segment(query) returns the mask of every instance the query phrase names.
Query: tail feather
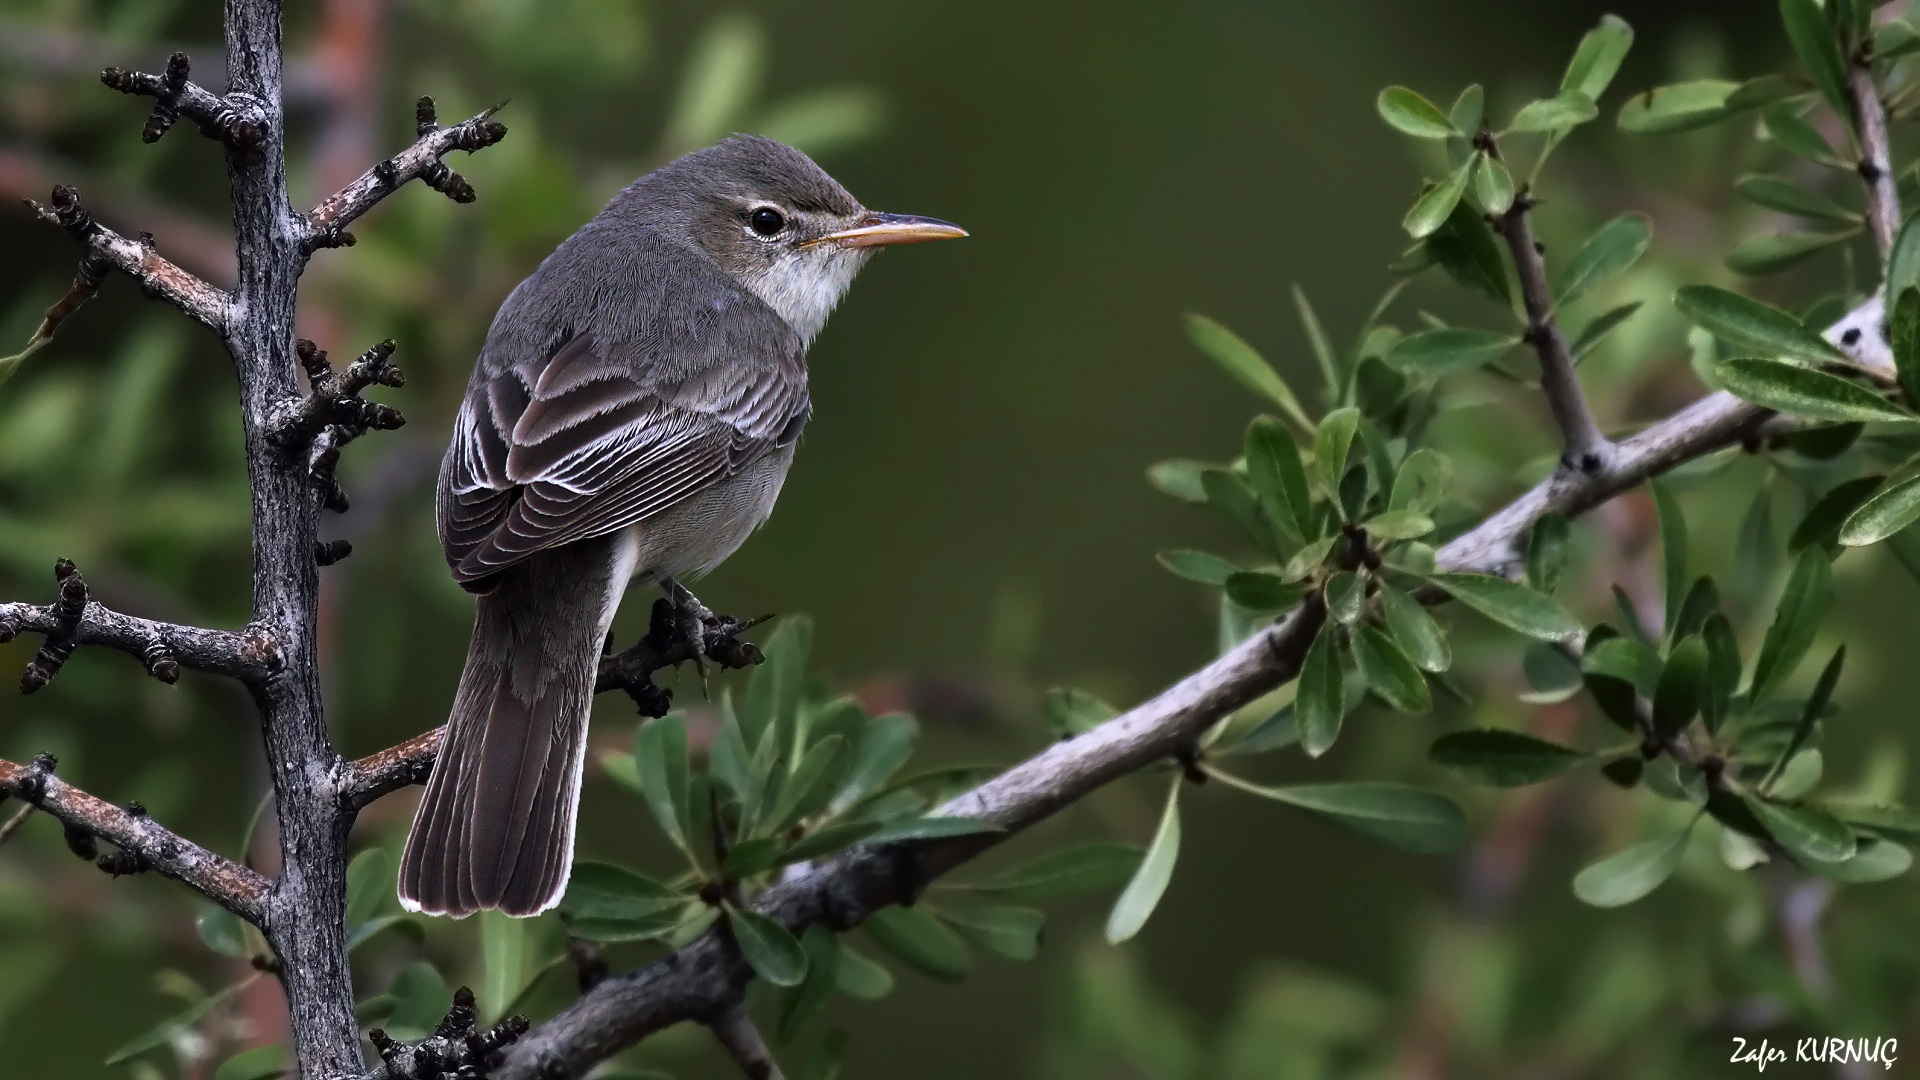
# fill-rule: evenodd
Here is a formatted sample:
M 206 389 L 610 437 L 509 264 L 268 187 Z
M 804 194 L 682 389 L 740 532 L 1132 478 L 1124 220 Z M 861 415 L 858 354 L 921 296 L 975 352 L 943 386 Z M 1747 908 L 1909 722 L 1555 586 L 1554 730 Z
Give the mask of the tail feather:
M 626 571 L 614 541 L 595 539 L 543 553 L 502 573 L 498 587 L 479 598 L 473 639 L 439 757 L 415 818 L 400 869 L 400 897 L 409 909 L 458 917 L 490 907 L 515 915 L 534 915 L 559 903 L 569 877 L 590 707 L 600 647 Z

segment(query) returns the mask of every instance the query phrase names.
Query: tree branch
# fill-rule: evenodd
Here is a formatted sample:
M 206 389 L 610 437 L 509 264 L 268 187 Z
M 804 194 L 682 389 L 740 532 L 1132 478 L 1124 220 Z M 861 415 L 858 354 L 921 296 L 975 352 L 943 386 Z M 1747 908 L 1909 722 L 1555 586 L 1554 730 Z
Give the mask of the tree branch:
M 1186 751 L 1213 724 L 1294 676 L 1324 616 L 1319 604 L 1303 605 L 1165 691 L 1091 731 L 1055 745 L 942 806 L 937 813 L 990 820 L 1005 831 L 849 850 L 764 892 L 754 908 L 796 931 L 816 923 L 847 930 L 881 907 L 914 899 L 930 881 L 1113 780 Z M 646 968 L 610 977 L 521 1040 L 493 1080 L 527 1080 L 580 1075 L 593 1064 L 673 1023 L 710 1017 L 737 1000 L 753 973 L 724 934 L 713 932 Z M 1742 441 L 1775 414 L 1719 392 L 1617 444 L 1611 462 L 1592 474 L 1564 471 L 1533 488 L 1436 553 L 1440 569 L 1511 575 L 1522 565 L 1521 542 L 1536 519 L 1550 511 L 1576 516 L 1685 461 Z M 1835 329 L 1857 323 L 1865 307 L 1842 320 Z
M 170 55 L 164 74 L 158 76 L 109 67 L 100 74 L 103 84 L 127 94 L 155 98 L 155 105 L 142 134 L 143 142 L 152 143 L 162 137 L 180 115 L 192 120 L 203 133 L 236 149 L 257 145 L 267 134 L 264 109 L 238 95 L 217 96 L 189 80 L 190 60 L 185 52 L 176 52 Z
M 102 869 L 118 874 L 153 870 L 187 885 L 250 923 L 261 925 L 266 913 L 265 902 L 272 883 L 262 875 L 180 837 L 154 822 L 137 804 L 124 810 L 68 785 L 54 774 L 54 760 L 46 754 L 25 765 L 0 759 L 0 796 L 15 796 L 59 820 L 69 828 L 70 844 L 93 857 L 75 838 L 103 838 L 119 848 L 122 857 L 107 856 L 98 859 Z
M 1865 206 L 1869 227 L 1883 261 L 1890 255 L 1901 223 L 1896 177 L 1892 166 L 1885 109 L 1874 80 L 1868 44 L 1863 45 L 1850 64 L 1846 86 L 1863 155 L 1856 168 L 1866 186 Z
M 135 279 L 147 293 L 160 297 L 223 337 L 228 331 L 231 303 L 227 294 L 156 254 L 150 235 L 132 241 L 99 224 L 81 204 L 78 191 L 63 185 L 54 187 L 50 199 L 50 207 L 28 200 L 28 204 L 42 220 L 64 227 L 86 250 L 81 276 L 97 276 L 102 264 L 118 269 Z M 74 301 L 73 308 L 92 294 L 89 288 Z
M 76 646 L 107 646 L 139 658 L 150 674 L 166 683 L 175 683 L 182 667 L 251 682 L 269 677 L 275 669 L 276 655 L 269 642 L 256 633 L 241 633 L 159 622 L 121 614 L 89 599 L 86 585 L 74 565 L 63 560 L 56 567 L 61 597 L 51 604 L 0 603 L 0 644 L 23 632 L 41 634 L 48 640 L 23 680 L 23 689 L 30 693 L 47 684 Z
M 471 153 L 500 141 L 506 133 L 505 126 L 491 119 L 499 105 L 450 128 L 438 126 L 433 100 L 423 96 L 417 104 L 416 119 L 417 139 L 410 147 L 378 164 L 306 215 L 308 231 L 305 241 L 308 251 L 322 247 L 347 246 L 353 242 L 345 227 L 404 184 L 418 177 L 457 202 L 470 202 L 477 198 L 473 188 L 439 159 L 458 149 Z
M 1566 468 L 1593 474 L 1606 466 L 1615 448 L 1599 428 L 1579 383 L 1571 350 L 1554 313 L 1553 296 L 1539 245 L 1527 217 L 1535 203 L 1529 191 L 1522 190 L 1497 222 L 1516 266 L 1528 323 L 1525 338 L 1536 351 L 1540 366 L 1542 390 L 1563 439 L 1562 465 Z
M 737 1004 L 723 1012 L 708 1025 L 720 1043 L 734 1059 L 749 1080 L 785 1080 L 783 1075 L 765 1042 L 742 1004 Z

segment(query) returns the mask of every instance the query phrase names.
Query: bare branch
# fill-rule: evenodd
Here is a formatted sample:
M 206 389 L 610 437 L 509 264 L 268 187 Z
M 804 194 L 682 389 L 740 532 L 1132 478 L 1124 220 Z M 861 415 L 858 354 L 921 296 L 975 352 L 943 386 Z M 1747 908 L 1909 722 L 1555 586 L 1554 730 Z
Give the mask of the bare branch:
M 766 1044 L 743 1005 L 737 1004 L 723 1011 L 709 1026 L 720 1043 L 734 1059 L 749 1080 L 785 1080 L 783 1075 Z
M 101 82 L 126 94 L 155 98 L 155 105 L 142 134 L 143 142 L 152 143 L 162 137 L 180 115 L 192 120 L 203 133 L 236 149 L 257 145 L 266 136 L 267 122 L 263 108 L 237 95 L 219 96 L 190 81 L 190 61 L 184 51 L 171 54 L 164 73 L 159 76 L 109 67 L 101 73 Z
M 1848 67 L 1847 89 L 1862 152 L 1857 170 L 1866 186 L 1866 210 L 1869 227 L 1883 261 L 1891 254 L 1901 221 L 1896 177 L 1892 166 L 1884 105 L 1874 81 L 1871 57 L 1863 46 Z
M 221 906 L 256 925 L 262 923 L 272 882 L 258 873 L 180 837 L 161 826 L 136 805 L 124 810 L 68 785 L 54 774 L 54 760 L 43 754 L 26 765 L 0 759 L 0 795 L 14 796 L 61 821 L 69 830 L 70 837 L 103 838 L 120 849 L 119 856 L 101 856 L 101 867 L 117 874 L 151 869 L 189 886 Z
M 254 682 L 268 677 L 276 670 L 275 651 L 257 635 L 165 623 L 124 615 L 89 599 L 86 584 L 74 565 L 63 560 L 55 567 L 61 596 L 51 605 L 0 604 L 0 644 L 24 632 L 41 634 L 48 639 L 23 678 L 23 690 L 30 693 L 49 682 L 76 646 L 108 646 L 137 657 L 154 677 L 168 683 L 176 681 L 182 667 Z
M 116 268 L 134 278 L 148 293 L 167 301 L 223 337 L 229 328 L 230 300 L 227 294 L 156 254 L 149 235 L 132 241 L 99 224 L 80 203 L 79 193 L 64 185 L 53 188 L 49 207 L 31 201 L 27 202 L 41 219 L 65 228 L 87 250 L 87 258 Z
M 1171 688 L 1085 734 L 1061 742 L 945 804 L 938 813 L 990 820 L 1006 831 L 850 850 L 764 892 L 753 906 L 794 931 L 817 923 L 848 929 L 882 906 L 912 900 L 927 883 L 1015 833 L 1039 822 L 1110 781 L 1184 752 L 1209 727 L 1260 695 L 1293 678 L 1325 614 L 1317 603 L 1299 607 Z M 496 1080 L 531 1080 L 550 1075 L 580 1075 L 588 1067 L 670 1024 L 710 1017 L 737 1000 L 753 973 L 724 934 L 712 933 L 649 967 L 607 978 L 562 1013 L 531 1031 L 512 1052 Z M 1578 516 L 1670 468 L 1748 438 L 1774 413 L 1718 392 L 1617 444 L 1611 463 L 1593 474 L 1563 471 L 1530 490 L 1436 553 L 1440 569 L 1513 575 L 1521 564 L 1519 544 L 1537 518 L 1552 511 Z
M 1499 227 L 1515 263 L 1528 322 L 1526 338 L 1538 355 L 1543 393 L 1563 437 L 1562 466 L 1585 473 L 1594 473 L 1605 467 L 1615 448 L 1598 427 L 1577 377 L 1574 358 L 1554 312 L 1553 296 L 1539 245 L 1527 217 L 1535 202 L 1529 192 L 1522 190 L 1499 220 Z
M 505 126 L 491 119 L 499 105 L 450 128 L 437 125 L 432 98 L 421 98 L 417 106 L 417 142 L 402 152 L 381 162 L 307 214 L 307 249 L 350 245 L 353 241 L 344 229 L 388 195 L 412 179 L 422 179 L 458 202 L 472 202 L 476 196 L 470 185 L 440 160 L 447 154 L 459 149 L 472 153 L 500 141 L 506 133 Z
M 340 786 L 343 805 L 356 811 L 387 794 L 415 784 L 424 784 L 429 778 L 445 728 L 440 726 L 398 745 L 348 763 Z
M 511 1015 L 492 1028 L 476 1031 L 475 997 L 470 987 L 462 986 L 455 991 L 450 1011 L 429 1037 L 416 1043 L 397 1043 L 381 1028 L 370 1029 L 367 1037 L 381 1057 L 383 1065 L 371 1075 L 376 1080 L 440 1080 L 453 1077 L 486 1080 L 500 1051 L 518 1039 L 530 1026 L 525 1016 Z

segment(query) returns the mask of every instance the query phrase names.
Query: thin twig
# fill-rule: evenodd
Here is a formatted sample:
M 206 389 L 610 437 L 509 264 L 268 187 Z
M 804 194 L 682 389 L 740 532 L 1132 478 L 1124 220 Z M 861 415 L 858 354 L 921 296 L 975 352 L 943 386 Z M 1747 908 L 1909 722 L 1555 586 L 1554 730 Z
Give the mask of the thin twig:
M 1597 424 L 1579 382 L 1571 350 L 1555 314 L 1552 293 L 1541 252 L 1527 216 L 1535 203 L 1530 193 L 1522 190 L 1499 220 L 1500 232 L 1506 241 L 1517 270 L 1528 323 L 1525 337 L 1535 350 L 1539 361 L 1543 392 L 1563 439 L 1562 467 L 1590 474 L 1606 468 L 1614 448 Z
M 736 1005 L 723 1011 L 709 1026 L 718 1040 L 750 1080 L 784 1080 L 783 1075 L 766 1044 L 743 1005 Z
M 1866 186 L 1865 206 L 1869 227 L 1883 261 L 1891 254 L 1901 220 L 1896 178 L 1892 165 L 1884 106 L 1875 83 L 1869 56 L 1859 56 L 1849 67 L 1847 88 L 1862 152 L 1857 169 Z
M 174 52 L 161 76 L 108 67 L 100 75 L 103 84 L 127 94 L 155 98 L 155 105 L 141 136 L 149 144 L 161 138 L 181 115 L 196 123 L 203 133 L 237 149 L 257 145 L 267 134 L 267 119 L 260 105 L 239 95 L 222 96 L 211 93 L 189 79 L 190 63 L 186 52 Z
M 78 191 L 63 185 L 54 187 L 48 207 L 28 201 L 40 219 L 63 227 L 87 250 L 89 258 L 104 262 L 134 278 L 147 292 L 165 300 L 218 334 L 226 334 L 232 304 L 227 294 L 158 255 L 149 235 L 133 241 L 99 224 L 80 202 Z
M 23 805 L 10 816 L 4 823 L 0 823 L 0 845 L 4 845 L 20 828 L 36 809 L 31 803 Z
M 269 677 L 276 669 L 274 649 L 256 633 L 242 633 L 159 622 L 121 614 L 87 598 L 85 583 L 69 563 L 61 580 L 62 600 L 49 604 L 0 603 L 0 644 L 26 632 L 44 635 L 54 656 L 41 670 L 39 685 L 52 678 L 74 646 L 107 646 L 137 657 L 154 677 L 169 683 L 176 681 L 182 668 L 222 675 L 250 683 Z
M 128 857 L 102 866 L 122 873 L 147 868 L 183 883 L 242 918 L 257 925 L 265 918 L 265 901 L 273 885 L 267 878 L 185 839 L 159 825 L 141 809 L 122 809 L 67 784 L 54 773 L 52 758 L 44 755 L 25 765 L 0 759 L 0 794 L 16 797 L 53 817 L 82 836 L 106 839 Z
M 491 119 L 498 105 L 451 127 L 439 127 L 434 118 L 432 98 L 421 98 L 417 110 L 418 138 L 409 148 L 381 162 L 306 215 L 308 249 L 352 244 L 345 228 L 388 195 L 412 179 L 424 179 L 456 201 L 471 202 L 475 196 L 471 186 L 444 165 L 440 158 L 456 150 L 473 152 L 498 142 L 506 134 L 505 126 Z

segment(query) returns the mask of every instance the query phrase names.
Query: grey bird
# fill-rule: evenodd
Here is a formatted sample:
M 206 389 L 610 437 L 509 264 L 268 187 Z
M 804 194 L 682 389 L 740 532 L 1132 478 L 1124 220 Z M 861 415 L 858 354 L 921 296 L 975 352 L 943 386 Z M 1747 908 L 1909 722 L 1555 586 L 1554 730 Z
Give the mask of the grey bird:
M 679 584 L 724 561 L 771 512 L 810 412 L 805 352 L 860 268 L 880 246 L 966 236 L 943 220 L 870 212 L 803 153 L 763 137 L 738 136 L 670 163 L 627 187 L 515 288 L 496 316 L 478 358 L 438 480 L 437 515 L 442 545 L 456 581 L 479 597 L 470 648 L 437 760 L 409 835 L 399 875 L 399 897 L 409 910 L 462 916 L 484 908 L 531 916 L 558 904 L 570 876 L 589 713 L 603 642 L 628 583 L 651 578 L 683 602 L 692 599 Z

